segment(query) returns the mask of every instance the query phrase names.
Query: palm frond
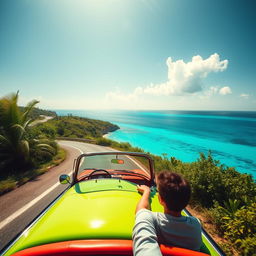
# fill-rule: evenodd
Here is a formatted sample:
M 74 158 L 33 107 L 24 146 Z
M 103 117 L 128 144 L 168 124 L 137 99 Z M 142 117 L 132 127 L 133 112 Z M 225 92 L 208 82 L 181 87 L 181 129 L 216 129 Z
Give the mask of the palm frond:
M 47 144 L 37 144 L 36 147 L 43 151 L 45 151 L 50 152 L 53 156 L 55 153 L 55 149 L 51 146 Z
M 23 126 L 25 130 L 29 127 L 28 126 L 34 121 L 32 119 L 28 119 L 24 124 Z
M 25 132 L 25 130 L 23 126 L 19 124 L 15 124 L 10 128 L 14 130 L 15 136 L 16 138 L 17 136 L 17 140 L 18 140 L 22 139 L 23 135 Z
M 33 101 L 29 102 L 25 108 L 25 110 L 22 116 L 23 121 L 24 123 L 27 119 L 29 114 L 36 104 L 40 103 L 39 102 L 38 100 L 31 100 Z
M 24 157 L 25 155 L 25 157 L 26 162 L 29 158 L 30 152 L 29 154 L 30 150 L 29 144 L 27 140 L 21 140 L 20 145 L 20 150 L 22 151 L 23 155 Z
M 18 98 L 18 92 L 15 94 L 10 94 L 10 95 L 5 97 L 0 100 L 0 118 L 2 126 L 7 133 L 9 128 L 9 127 L 14 124 L 16 123 L 20 123 L 21 119 L 21 113 L 17 104 Z
M 10 141 L 5 137 L 6 136 L 0 135 L 0 148 L 4 145 L 10 145 Z

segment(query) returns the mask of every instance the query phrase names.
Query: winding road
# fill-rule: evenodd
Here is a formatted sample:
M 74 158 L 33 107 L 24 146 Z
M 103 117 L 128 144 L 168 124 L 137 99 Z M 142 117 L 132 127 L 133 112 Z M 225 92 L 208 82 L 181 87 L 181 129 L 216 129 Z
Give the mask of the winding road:
M 0 197 L 0 250 L 2 250 L 8 243 L 28 226 L 38 215 L 44 209 L 59 195 L 67 188 L 67 185 L 61 185 L 58 180 L 61 173 L 70 174 L 73 168 L 74 159 L 82 153 L 95 152 L 113 151 L 113 149 L 106 147 L 86 143 L 70 141 L 58 141 L 59 145 L 67 151 L 67 158 L 60 165 L 53 168 L 48 172 L 44 174 L 16 189 Z

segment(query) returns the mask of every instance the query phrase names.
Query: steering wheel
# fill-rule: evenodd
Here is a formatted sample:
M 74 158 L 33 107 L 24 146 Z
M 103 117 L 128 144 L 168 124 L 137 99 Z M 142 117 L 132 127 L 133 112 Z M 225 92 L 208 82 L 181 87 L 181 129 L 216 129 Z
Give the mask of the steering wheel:
M 102 169 L 97 169 L 93 171 L 88 175 L 88 179 L 99 178 L 112 178 L 111 174 L 106 170 Z M 94 174 L 98 172 L 104 172 L 102 173 Z

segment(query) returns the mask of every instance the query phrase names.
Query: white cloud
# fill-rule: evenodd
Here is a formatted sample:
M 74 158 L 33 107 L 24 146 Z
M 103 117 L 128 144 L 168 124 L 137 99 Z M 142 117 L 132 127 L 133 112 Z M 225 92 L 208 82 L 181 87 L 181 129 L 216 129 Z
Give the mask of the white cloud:
M 247 99 L 251 96 L 248 94 L 247 94 L 244 93 L 239 96 L 242 98 Z
M 224 87 L 219 90 L 219 94 L 223 95 L 232 94 L 231 88 L 227 86 L 225 87 Z
M 207 77 L 209 73 L 216 72 L 220 72 L 226 69 L 228 64 L 228 60 L 220 61 L 219 55 L 216 53 L 204 60 L 201 56 L 198 55 L 193 57 L 191 62 L 186 63 L 182 60 L 173 61 L 170 57 L 167 59 L 168 73 L 168 82 L 166 83 L 170 90 L 170 94 L 181 93 L 192 93 L 197 92 L 202 90 L 202 80 Z
M 208 89 L 207 89 L 200 95 L 199 96 L 200 99 L 208 99 L 213 96 L 216 95 L 224 95 L 231 94 L 232 92 L 231 88 L 226 86 L 226 87 L 219 88 L 221 87 L 219 86 L 213 86 Z
M 221 62 L 219 55 L 216 53 L 210 56 L 209 58 L 205 59 L 198 55 L 193 57 L 191 61 L 186 63 L 182 60 L 173 61 L 171 57 L 167 59 L 166 63 L 168 67 L 168 81 L 160 84 L 151 84 L 145 87 L 137 87 L 134 91 L 127 95 L 119 91 L 106 93 L 107 99 L 109 100 L 113 99 L 124 100 L 126 101 L 133 98 L 136 98 L 140 95 L 144 94 L 157 96 L 180 95 L 192 94 L 203 90 L 203 81 L 210 73 L 217 72 L 221 72 L 227 69 L 228 64 L 228 60 L 222 60 Z M 224 87 L 219 90 L 219 93 L 223 95 L 231 93 L 231 89 L 228 87 Z M 216 87 L 210 88 L 212 94 L 217 93 Z

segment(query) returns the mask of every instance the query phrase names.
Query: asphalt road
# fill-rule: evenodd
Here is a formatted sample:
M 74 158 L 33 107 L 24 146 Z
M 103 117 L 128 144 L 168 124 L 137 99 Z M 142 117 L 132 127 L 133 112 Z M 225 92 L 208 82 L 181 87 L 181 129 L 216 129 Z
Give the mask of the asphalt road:
M 23 231 L 28 224 L 59 195 L 67 188 L 67 185 L 62 185 L 58 183 L 59 176 L 64 173 L 68 174 L 72 171 L 74 159 L 82 153 L 91 152 L 98 152 L 111 151 L 112 149 L 105 147 L 85 143 L 69 141 L 59 141 L 60 145 L 68 151 L 66 160 L 58 166 L 54 167 L 48 172 L 44 174 L 16 189 L 0 197 L 0 251 L 15 237 L 22 231 Z

